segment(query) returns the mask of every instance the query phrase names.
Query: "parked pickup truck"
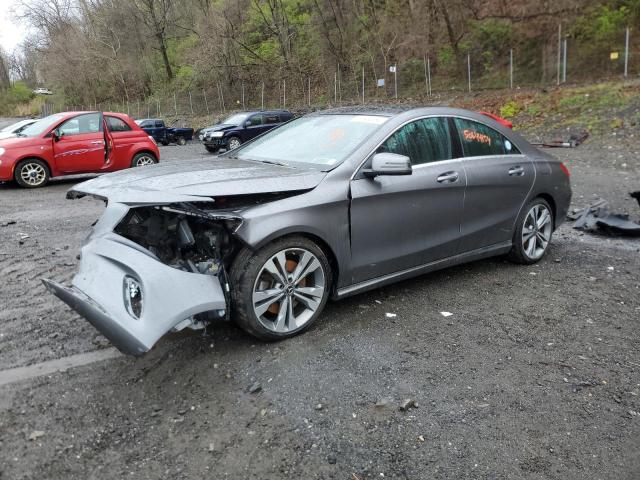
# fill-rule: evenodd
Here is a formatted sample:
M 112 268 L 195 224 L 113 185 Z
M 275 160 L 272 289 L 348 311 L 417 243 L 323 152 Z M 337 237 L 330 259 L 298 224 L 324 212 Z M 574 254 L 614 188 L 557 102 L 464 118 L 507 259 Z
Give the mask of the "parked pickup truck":
M 171 143 L 175 143 L 179 145 L 185 145 L 188 140 L 192 140 L 194 132 L 194 130 L 190 128 L 167 127 L 162 119 L 140 119 L 135 121 L 143 130 L 153 137 L 156 142 L 166 146 Z

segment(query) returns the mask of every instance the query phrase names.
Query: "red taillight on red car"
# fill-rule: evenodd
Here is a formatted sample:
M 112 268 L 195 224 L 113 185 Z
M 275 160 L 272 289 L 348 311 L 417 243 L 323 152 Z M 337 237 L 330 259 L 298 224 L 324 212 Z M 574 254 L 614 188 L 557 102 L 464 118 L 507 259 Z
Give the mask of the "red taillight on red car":
M 569 176 L 571 175 L 569 170 L 565 164 L 561 162 L 560 165 L 561 170 L 565 173 L 567 177 L 571 177 Z

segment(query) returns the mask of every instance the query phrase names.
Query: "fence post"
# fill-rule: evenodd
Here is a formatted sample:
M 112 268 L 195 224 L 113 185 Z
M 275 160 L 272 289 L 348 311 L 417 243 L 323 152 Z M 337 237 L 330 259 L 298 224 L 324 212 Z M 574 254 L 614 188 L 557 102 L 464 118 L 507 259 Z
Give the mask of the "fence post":
M 627 27 L 625 33 L 625 47 L 624 68 L 624 77 L 626 78 L 628 75 L 628 69 L 629 49 L 630 29 L 631 28 Z
M 398 97 L 397 78 L 397 61 L 394 65 L 394 91 L 395 99 L 399 98 Z
M 150 116 L 150 105 L 147 101 L 147 118 L 151 117 Z
M 468 53 L 467 58 L 467 63 L 468 83 L 468 91 L 471 92 L 471 68 L 470 57 L 470 53 Z
M 210 112 L 209 111 L 208 103 L 206 95 L 206 93 L 205 89 L 202 90 L 203 94 L 203 97 L 205 102 L 205 106 L 207 115 L 209 115 Z
M 513 49 L 510 49 L 509 72 L 510 70 L 510 89 L 513 89 Z
M 562 47 L 561 24 L 559 24 L 558 29 L 558 41 L 557 62 L 557 85 L 560 85 L 561 73 L 561 53 Z
M 283 109 L 286 108 L 286 79 L 283 79 Z
M 178 116 L 177 104 L 175 90 L 173 93 L 174 105 L 174 107 L 175 115 Z
M 562 83 L 566 83 L 567 63 L 567 36 L 565 36 L 563 40 L 563 62 L 562 79 Z
M 223 112 L 225 111 L 224 98 L 222 88 L 219 82 L 217 85 L 218 86 L 218 90 L 220 103 L 221 108 Z
M 245 88 L 244 81 L 242 81 L 241 84 L 241 96 L 242 106 L 244 110 L 245 108 Z
M 336 72 L 334 74 L 334 104 L 338 103 L 337 102 L 337 69 Z
M 265 87 L 264 80 L 261 85 L 261 109 L 264 110 L 264 91 Z
M 311 77 L 308 77 L 308 105 L 310 108 L 311 104 Z
M 364 105 L 365 101 L 365 69 L 363 65 L 362 70 L 362 102 Z
M 156 101 L 157 113 L 158 118 L 160 115 L 160 102 L 158 98 Z
M 191 114 L 193 117 L 194 113 L 192 99 L 192 95 L 190 90 L 189 92 L 189 96 L 190 106 Z

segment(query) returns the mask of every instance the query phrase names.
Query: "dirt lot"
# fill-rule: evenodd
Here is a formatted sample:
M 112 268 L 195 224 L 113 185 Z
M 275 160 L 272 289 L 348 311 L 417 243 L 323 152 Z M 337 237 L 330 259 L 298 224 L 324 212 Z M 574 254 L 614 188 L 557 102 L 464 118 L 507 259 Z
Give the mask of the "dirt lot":
M 540 264 L 530 267 L 514 266 L 501 259 L 478 262 L 422 277 L 329 305 L 322 319 L 306 334 L 274 345 L 256 342 L 231 325 L 218 325 L 211 336 L 190 333 L 168 336 L 141 360 L 122 356 L 0 386 L 0 478 L 108 479 L 113 478 L 315 478 L 338 479 L 393 478 L 422 479 L 467 478 L 640 479 L 640 241 L 581 235 L 565 224 L 555 235 L 551 251 Z M 102 212 L 102 203 L 87 199 L 66 201 L 63 194 L 78 179 L 59 181 L 44 189 L 29 192 L 10 185 L 0 186 L 0 369 L 9 369 L 111 347 L 90 325 L 44 291 L 40 276 L 68 282 L 77 267 L 76 253 L 90 225 Z M 567 161 L 572 173 L 575 206 L 583 206 L 596 196 L 608 198 L 616 209 L 640 216 L 640 210 L 626 192 L 640 189 L 640 133 L 610 136 L 590 140 L 578 149 L 553 151 Z M 163 160 L 182 162 L 203 153 L 200 145 L 162 148 Z M 405 399 L 417 401 L 417 408 L 398 409 Z M 256 381 L 262 388 L 256 393 L 247 391 Z

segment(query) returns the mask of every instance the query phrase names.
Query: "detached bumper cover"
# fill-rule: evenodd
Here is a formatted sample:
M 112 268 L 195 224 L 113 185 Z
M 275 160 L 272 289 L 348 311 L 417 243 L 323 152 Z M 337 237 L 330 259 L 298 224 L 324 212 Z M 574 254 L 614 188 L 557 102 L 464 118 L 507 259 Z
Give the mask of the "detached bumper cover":
M 218 277 L 182 271 L 164 264 L 143 248 L 112 232 L 102 236 L 92 238 L 82 249 L 80 269 L 69 287 L 44 279 L 44 283 L 48 290 L 62 300 L 91 323 L 123 353 L 141 355 L 150 349 L 162 336 L 184 320 L 196 314 L 213 310 L 222 310 L 228 308 Z M 142 292 L 142 309 L 138 319 L 129 312 L 125 304 L 124 277 L 132 277 L 140 284 Z

